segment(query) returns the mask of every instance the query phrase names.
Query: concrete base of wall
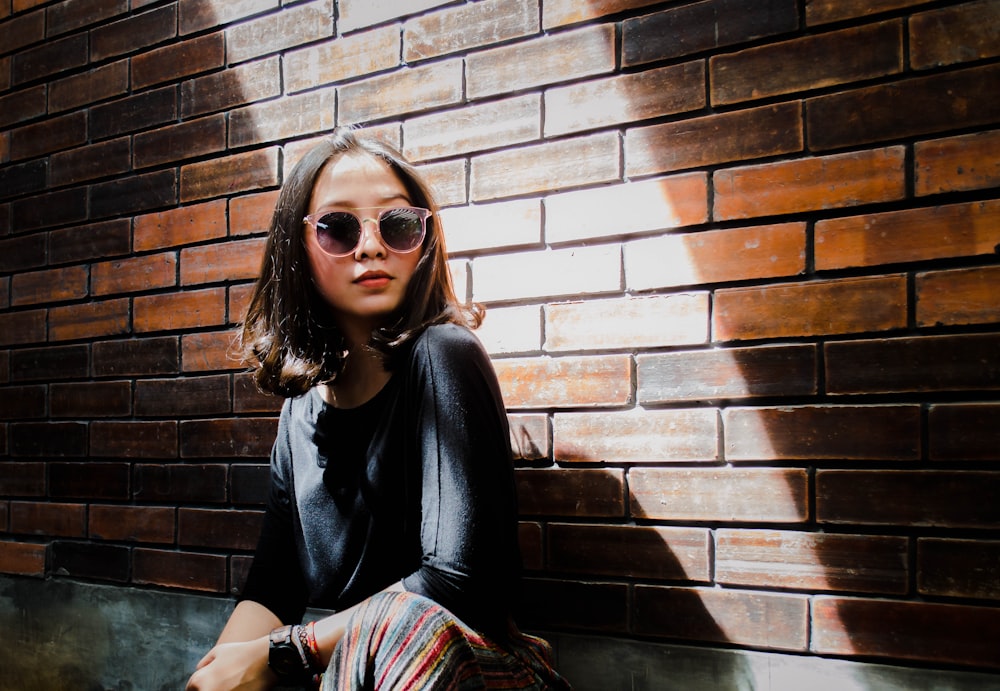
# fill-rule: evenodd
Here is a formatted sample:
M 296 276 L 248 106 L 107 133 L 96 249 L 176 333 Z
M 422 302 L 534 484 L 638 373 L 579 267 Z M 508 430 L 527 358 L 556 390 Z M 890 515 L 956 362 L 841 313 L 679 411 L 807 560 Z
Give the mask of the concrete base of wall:
M 0 691 L 72 689 L 76 691 L 175 691 L 182 688 L 195 664 L 214 642 L 234 603 L 226 599 L 50 579 L 44 580 L 0 576 Z M 799 691 L 902 690 L 1000 691 L 1000 675 L 943 670 L 917 669 L 810 657 L 651 643 L 582 635 L 550 634 L 562 671 L 578 691 L 635 691 L 747 689 L 757 691 Z

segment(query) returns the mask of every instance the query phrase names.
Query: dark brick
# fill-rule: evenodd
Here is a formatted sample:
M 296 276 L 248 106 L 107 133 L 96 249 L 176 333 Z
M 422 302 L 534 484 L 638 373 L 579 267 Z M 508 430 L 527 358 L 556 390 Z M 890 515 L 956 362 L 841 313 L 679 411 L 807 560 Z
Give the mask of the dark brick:
M 6 460 L 0 464 L 0 485 L 3 489 L 4 497 L 43 497 L 46 493 L 46 465 L 41 462 L 15 462 Z
M 7 272 L 14 272 L 39 267 L 45 265 L 45 235 L 37 234 L 23 236 L 0 240 L 0 271 Z
M 678 57 L 793 31 L 798 28 L 798 10 L 794 0 L 759 0 L 750 12 L 741 0 L 705 0 L 699 2 L 624 21 L 622 32 L 622 64 L 629 66 Z
M 866 17 L 916 5 L 926 4 L 926 0 L 809 0 L 805 3 L 807 25 L 811 26 L 855 18 Z
M 203 547 L 242 550 L 252 550 L 258 541 L 263 512 L 249 510 L 192 509 L 181 507 L 178 512 L 178 543 L 183 546 Z
M 95 376 L 149 375 L 174 373 L 179 370 L 180 359 L 178 339 L 174 337 L 160 337 L 156 338 L 119 340 L 93 343 L 93 364 Z
M 1000 600 L 1000 540 L 922 538 L 917 540 L 917 589 L 922 595 L 975 598 Z
M 231 469 L 231 494 L 233 503 L 240 504 L 265 504 L 270 486 L 270 469 L 268 465 L 255 465 L 234 465 Z
M 133 474 L 133 498 L 138 501 L 200 503 L 205 502 L 217 503 L 226 501 L 227 466 L 221 465 L 136 464 Z
M 176 4 L 172 4 L 131 16 L 125 19 L 93 29 L 90 33 L 90 59 L 95 62 L 114 56 L 153 46 L 176 35 L 177 17 Z
M 92 455 L 99 456 L 131 459 L 146 458 L 174 458 L 177 454 L 177 422 L 173 420 L 143 422 L 135 421 L 96 421 L 91 423 L 90 434 L 90 451 Z
M 122 95 L 128 91 L 128 59 L 122 60 L 56 81 L 48 85 L 49 111 L 55 112 L 77 108 Z
M 519 624 L 536 630 L 541 629 L 564 628 L 615 633 L 623 633 L 627 630 L 628 586 L 622 583 L 590 582 L 540 579 L 524 579 L 523 592 L 517 618 Z
M 0 198 L 11 198 L 41 191 L 46 188 L 46 179 L 48 168 L 48 161 L 44 159 L 40 159 L 20 164 L 0 167 Z
M 10 453 L 15 456 L 32 456 L 81 457 L 86 455 L 87 439 L 87 427 L 86 423 L 70 422 L 55 422 L 43 423 L 12 423 L 9 428 L 10 440 Z
M 88 58 L 87 34 L 77 34 L 60 39 L 45 42 L 38 46 L 15 54 L 12 65 L 12 83 L 18 84 L 50 76 L 72 68 L 85 66 Z
M 130 551 L 128 547 L 99 544 L 62 541 L 57 541 L 52 544 L 51 563 L 51 571 L 58 575 L 76 578 L 85 578 L 124 583 L 129 579 L 129 561 Z
M 209 457 L 222 457 L 259 458 L 268 456 L 276 433 L 276 418 L 238 418 L 234 419 L 202 420 L 182 421 L 180 425 L 181 457 L 186 458 Z
M 887 84 L 837 93 L 808 100 L 806 110 L 806 127 L 810 149 L 820 151 L 937 133 L 962 128 L 994 124 L 1000 120 L 1000 101 L 991 85 L 1000 82 L 1000 65 L 992 65 L 903 80 Z
M 44 40 L 45 35 L 45 13 L 41 11 L 24 13 L 17 16 L 9 17 L 9 8 L 0 27 L 0 48 L 4 53 L 16 51 L 38 41 Z M 5 5 L 9 7 L 9 3 L 4 2 L 0 7 Z
M 223 555 L 217 555 L 146 549 L 134 549 L 133 554 L 133 582 L 137 583 L 205 592 L 222 593 L 226 592 L 227 575 L 227 558 Z
M 226 144 L 226 115 L 218 114 L 189 121 L 138 134 L 134 138 L 134 161 L 137 169 L 149 166 L 192 158 L 225 150 Z
M 90 206 L 92 218 L 139 212 L 171 205 L 177 203 L 177 175 L 174 169 L 143 174 L 93 185 L 90 189 Z
M 131 383 L 127 381 L 107 382 L 54 383 L 50 385 L 50 413 L 52 417 L 88 418 L 97 417 L 123 417 L 131 414 Z
M 928 417 L 929 431 L 929 452 L 931 460 L 944 461 L 993 461 L 1000 460 L 1000 405 L 993 403 L 941 404 L 932 406 Z M 995 360 L 996 350 L 988 356 Z
M 186 120 L 201 114 L 229 109 L 244 104 L 280 95 L 280 66 L 277 58 L 269 58 L 264 60 L 249 63 L 184 82 L 181 86 L 181 115 Z
M 145 92 L 93 107 L 90 112 L 90 132 L 92 139 L 100 139 L 168 123 L 174 121 L 177 115 L 176 87 L 170 86 Z
M 10 159 L 14 161 L 34 157 L 84 144 L 87 139 L 87 121 L 85 112 L 72 112 L 11 130 L 10 135 Z
M 44 115 L 47 111 L 47 95 L 46 84 L 14 91 L 2 90 L 7 93 L 0 97 L 0 127 L 6 127 Z
M 620 469 L 542 469 L 538 470 L 520 470 L 515 474 L 521 515 L 536 515 L 594 517 L 620 517 L 625 515 L 625 500 L 624 475 Z
M 1000 53 L 1000 44 L 997 40 L 997 26 L 1000 26 L 1000 6 L 992 0 L 982 0 L 978 2 L 969 2 L 913 15 L 909 20 L 910 42 L 910 62 L 917 69 L 928 68 L 995 57 Z
M 243 590 L 253 561 L 253 557 L 240 555 L 232 555 L 230 558 L 230 594 L 237 597 Z
M 279 412 L 284 401 L 284 398 L 261 392 L 254 383 L 252 375 L 248 373 L 241 373 L 234 376 L 233 412 L 240 413 L 258 413 Z
M 47 36 L 56 35 L 98 23 L 127 12 L 129 8 L 129 0 L 68 0 L 54 4 L 46 9 Z
M 155 507 L 90 504 L 88 511 L 88 535 L 94 539 L 125 542 L 170 543 L 174 541 L 174 523 L 175 507 Z
M 50 496 L 56 498 L 100 499 L 107 500 L 125 500 L 129 498 L 129 467 L 127 463 L 86 461 L 66 463 L 62 462 L 51 463 L 49 469 Z
M 10 531 L 18 534 L 63 537 L 85 537 L 87 508 L 84 504 L 73 504 L 49 502 L 12 502 L 10 506 Z
M 12 223 L 21 232 L 59 225 L 63 225 L 87 220 L 87 190 L 83 188 L 73 188 L 60 191 L 51 192 L 12 203 Z
M 25 386 L 10 386 L 0 387 L 0 420 L 43 418 L 46 413 L 46 387 L 42 385 L 29 385 Z
M 51 231 L 49 235 L 49 255 L 50 263 L 57 264 L 67 262 L 77 262 L 95 259 L 107 259 L 115 256 L 128 254 L 131 247 L 131 224 L 128 218 L 108 221 Z
M 50 185 L 55 186 L 62 186 L 128 172 L 131 167 L 131 152 L 130 141 L 127 136 L 54 154 L 50 157 L 51 162 Z
M 0 313 L 0 345 L 6 345 L 36 343 L 46 341 L 46 309 L 7 313 Z
M 230 378 L 227 374 L 214 376 L 190 377 L 171 379 L 145 380 L 136 382 L 135 403 L 137 416 L 206 416 L 216 413 L 227 413 L 231 410 Z
M 89 348 L 85 345 L 70 345 L 16 350 L 11 353 L 11 381 L 48 381 L 81 378 L 87 376 L 89 369 Z
M 170 81 L 176 81 L 183 77 L 223 66 L 225 61 L 224 35 L 222 31 L 190 39 L 132 56 L 131 63 L 133 88 L 138 89 Z

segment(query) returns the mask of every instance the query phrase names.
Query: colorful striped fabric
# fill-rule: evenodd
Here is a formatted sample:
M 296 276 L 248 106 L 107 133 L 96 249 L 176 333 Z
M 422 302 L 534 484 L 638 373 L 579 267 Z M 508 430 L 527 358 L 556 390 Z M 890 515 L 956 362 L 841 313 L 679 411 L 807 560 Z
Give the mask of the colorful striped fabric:
M 403 691 L 431 689 L 438 691 L 468 691 L 486 689 L 511 690 L 569 690 L 571 686 L 552 669 L 552 650 L 545 640 L 524 634 L 512 628 L 509 644 L 502 647 L 472 630 L 434 601 L 412 593 L 396 592 L 373 596 L 352 619 L 347 632 L 337 647 L 321 686 L 321 691 Z

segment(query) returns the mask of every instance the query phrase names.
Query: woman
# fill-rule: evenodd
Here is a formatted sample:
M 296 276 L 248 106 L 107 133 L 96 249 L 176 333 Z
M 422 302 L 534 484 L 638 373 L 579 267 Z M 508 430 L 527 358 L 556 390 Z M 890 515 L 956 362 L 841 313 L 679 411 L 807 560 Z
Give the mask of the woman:
M 550 650 L 545 642 L 519 633 L 509 617 L 519 570 L 516 505 L 506 415 L 490 360 L 470 330 L 482 321 L 479 309 L 463 307 L 453 295 L 436 205 L 414 168 L 387 146 L 341 129 L 302 158 L 282 189 L 273 219 L 263 264 L 243 328 L 242 343 L 261 389 L 286 397 L 271 458 L 271 489 L 258 548 L 242 595 L 215 647 L 199 662 L 188 689 L 252 689 L 315 684 L 321 675 L 323 689 L 396 689 L 569 688 L 550 666 Z M 299 627 L 307 605 L 337 612 L 328 618 Z

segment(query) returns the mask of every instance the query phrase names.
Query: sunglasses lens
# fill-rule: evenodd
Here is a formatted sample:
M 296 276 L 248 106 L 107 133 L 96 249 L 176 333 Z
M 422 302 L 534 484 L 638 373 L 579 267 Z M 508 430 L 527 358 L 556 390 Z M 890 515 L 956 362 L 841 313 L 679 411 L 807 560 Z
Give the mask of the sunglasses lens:
M 343 255 L 350 254 L 358 244 L 361 232 L 361 226 L 357 218 L 350 213 L 342 212 L 332 212 L 323 215 L 316 223 L 317 239 L 323 250 L 333 255 Z
M 409 252 L 417 248 L 423 240 L 424 232 L 424 218 L 419 210 L 408 208 L 398 208 L 388 210 L 381 215 L 379 222 L 379 231 L 383 241 L 391 249 L 398 252 Z

